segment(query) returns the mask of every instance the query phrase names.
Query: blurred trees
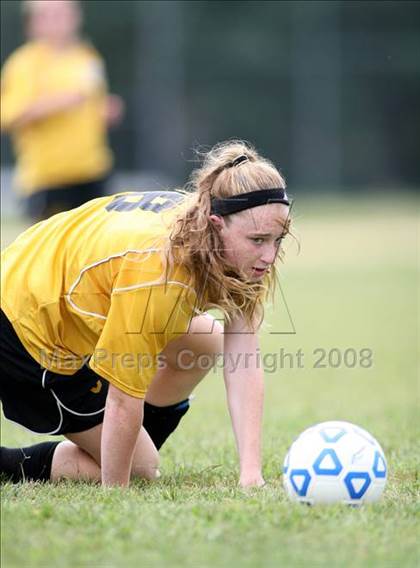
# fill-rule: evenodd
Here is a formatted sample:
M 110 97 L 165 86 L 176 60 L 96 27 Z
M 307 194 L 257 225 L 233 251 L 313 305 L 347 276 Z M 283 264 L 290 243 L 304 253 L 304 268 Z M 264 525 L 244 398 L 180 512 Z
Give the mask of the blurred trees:
M 420 40 L 420 2 L 412 1 L 188 1 L 88 1 L 83 2 L 86 34 L 105 57 L 112 89 L 124 96 L 128 106 L 128 115 L 124 125 L 111 135 L 119 169 L 159 170 L 180 183 L 193 167 L 191 147 L 198 144 L 209 146 L 223 139 L 237 137 L 248 139 L 281 167 L 292 186 L 313 189 L 334 189 L 371 186 L 376 188 L 415 187 L 419 182 L 420 81 L 419 66 Z M 22 41 L 19 2 L 1 0 L 1 61 Z M 2 163 L 10 161 L 10 150 L 3 144 Z

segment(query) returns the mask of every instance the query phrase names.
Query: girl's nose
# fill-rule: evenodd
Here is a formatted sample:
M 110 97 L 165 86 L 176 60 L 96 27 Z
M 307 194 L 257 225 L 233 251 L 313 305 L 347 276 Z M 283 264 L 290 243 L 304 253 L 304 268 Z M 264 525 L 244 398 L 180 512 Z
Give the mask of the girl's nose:
M 270 265 L 274 263 L 278 250 L 278 246 L 274 243 L 272 244 L 267 244 L 263 251 L 262 250 L 262 255 L 260 258 L 261 261 L 268 265 Z

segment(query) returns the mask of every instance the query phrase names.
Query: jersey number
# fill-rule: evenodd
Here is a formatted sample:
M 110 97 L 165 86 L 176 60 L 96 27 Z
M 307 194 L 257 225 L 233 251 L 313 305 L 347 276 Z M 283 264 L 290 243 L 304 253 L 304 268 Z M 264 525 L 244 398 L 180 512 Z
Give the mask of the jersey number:
M 116 196 L 113 201 L 106 206 L 106 211 L 111 211 L 126 212 L 138 209 L 158 213 L 163 210 L 170 208 L 182 199 L 184 195 L 174 192 L 164 192 L 150 191 L 148 192 L 135 192 L 128 194 Z

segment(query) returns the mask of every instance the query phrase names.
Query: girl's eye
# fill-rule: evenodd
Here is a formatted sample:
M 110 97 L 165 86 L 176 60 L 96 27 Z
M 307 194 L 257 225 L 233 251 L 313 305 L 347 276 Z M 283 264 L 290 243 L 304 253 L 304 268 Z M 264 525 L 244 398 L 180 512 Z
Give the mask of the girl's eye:
M 262 244 L 264 241 L 264 239 L 262 238 L 255 237 L 257 238 L 252 238 L 252 241 L 256 244 Z

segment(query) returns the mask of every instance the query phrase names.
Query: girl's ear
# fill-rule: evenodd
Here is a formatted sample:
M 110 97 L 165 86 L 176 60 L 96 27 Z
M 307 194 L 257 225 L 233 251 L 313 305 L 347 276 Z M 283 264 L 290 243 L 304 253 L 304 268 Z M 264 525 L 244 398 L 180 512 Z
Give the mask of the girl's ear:
M 220 231 L 225 228 L 225 221 L 221 216 L 212 214 L 209 217 L 210 222 L 216 230 Z

